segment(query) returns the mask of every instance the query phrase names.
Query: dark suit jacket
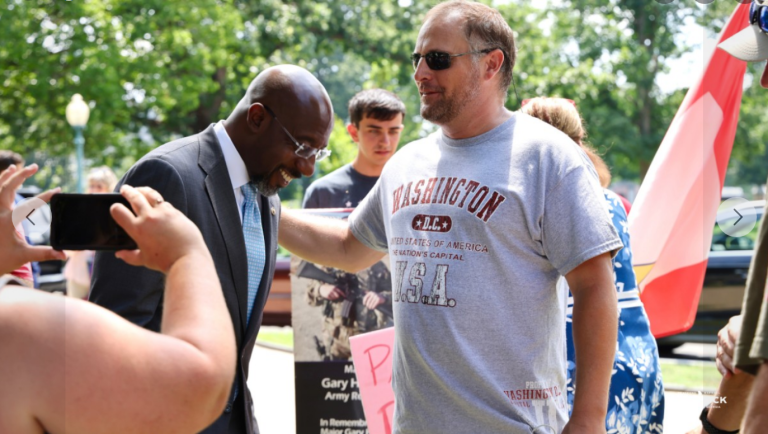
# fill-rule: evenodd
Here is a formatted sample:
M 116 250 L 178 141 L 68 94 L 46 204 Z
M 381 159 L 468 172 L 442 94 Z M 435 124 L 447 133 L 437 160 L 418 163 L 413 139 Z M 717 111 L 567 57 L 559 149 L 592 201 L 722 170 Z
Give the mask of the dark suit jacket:
M 253 414 L 253 404 L 246 382 L 252 349 L 261 323 L 263 310 L 271 284 L 274 270 L 277 246 L 277 229 L 280 213 L 280 203 L 277 196 L 259 198 L 266 251 L 266 263 L 254 305 L 251 323 L 246 327 L 247 287 L 247 256 L 240 218 L 231 182 L 222 152 L 212 126 L 201 133 L 165 144 L 146 155 L 129 170 L 118 185 L 149 186 L 161 193 L 164 198 L 193 221 L 201 231 L 213 258 L 228 309 L 233 323 L 239 357 L 236 378 L 232 380 L 238 387 L 237 397 L 233 388 L 226 410 L 216 422 L 203 432 L 208 433 L 259 433 Z M 90 300 L 147 329 L 159 331 L 162 317 L 164 278 L 162 274 L 145 268 L 133 267 L 115 258 L 112 252 L 96 253 Z

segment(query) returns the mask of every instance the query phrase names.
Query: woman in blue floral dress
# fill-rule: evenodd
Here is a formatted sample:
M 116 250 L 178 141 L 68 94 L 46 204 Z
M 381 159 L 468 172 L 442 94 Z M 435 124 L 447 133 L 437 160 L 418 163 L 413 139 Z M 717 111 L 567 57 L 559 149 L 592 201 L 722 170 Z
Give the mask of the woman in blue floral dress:
M 619 321 L 617 346 L 610 387 L 609 403 L 606 420 L 607 434 L 639 434 L 663 432 L 664 405 L 664 392 L 657 345 L 650 331 L 649 321 L 640 298 L 635 275 L 632 265 L 632 258 L 626 213 L 619 196 L 604 188 L 605 205 L 615 227 L 625 247 L 616 256 L 613 261 L 619 313 Z M 604 162 L 588 147 L 583 144 L 585 133 L 580 116 L 572 101 L 559 98 L 534 98 L 526 103 L 521 111 L 543 120 L 564 132 L 583 148 L 593 162 L 599 175 L 601 186 L 606 187 L 610 182 L 610 173 Z M 568 374 L 567 392 L 569 405 L 572 410 L 575 388 L 576 369 L 572 327 L 573 297 L 569 294 L 566 328 Z M 565 280 L 561 278 L 561 284 L 566 285 Z

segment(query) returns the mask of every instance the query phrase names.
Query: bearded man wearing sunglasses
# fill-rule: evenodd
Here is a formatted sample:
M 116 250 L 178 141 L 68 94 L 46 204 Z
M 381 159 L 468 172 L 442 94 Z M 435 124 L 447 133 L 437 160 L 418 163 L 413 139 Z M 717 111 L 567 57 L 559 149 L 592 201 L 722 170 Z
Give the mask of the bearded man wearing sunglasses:
M 326 149 L 333 122 L 333 113 L 330 100 L 323 86 L 311 73 L 297 66 L 283 65 L 266 69 L 255 78 L 228 118 L 210 126 L 201 133 L 165 144 L 146 155 L 129 170 L 118 185 L 150 186 L 194 222 L 200 230 L 213 258 L 234 328 L 238 354 L 236 373 L 224 413 L 203 433 L 226 433 L 251 434 L 259 432 L 253 413 L 253 402 L 246 384 L 250 359 L 273 276 L 277 248 L 276 237 L 281 203 L 276 193 L 293 179 L 312 175 L 316 161 L 331 153 Z M 90 300 L 149 330 L 159 331 L 162 320 L 164 280 L 160 272 L 132 267 L 116 259 L 113 253 L 102 252 L 96 255 Z
M 453 1 L 438 5 L 426 15 L 413 52 L 414 79 L 421 95 L 421 116 L 442 128 L 436 133 L 403 147 L 386 165 L 377 184 L 352 214 L 348 224 L 284 212 L 279 232 L 281 245 L 310 261 L 353 271 L 367 267 L 388 252 L 391 259 L 395 341 L 392 384 L 395 394 L 393 433 L 605 433 L 605 419 L 617 328 L 616 299 L 610 255 L 623 248 L 600 198 L 597 178 L 587 159 L 563 133 L 532 117 L 508 111 L 504 106 L 516 57 L 513 32 L 498 11 L 476 2 Z M 565 312 L 566 292 L 556 286 L 559 275 L 565 276 L 574 295 L 573 327 L 578 365 L 578 386 L 570 420 L 566 395 Z

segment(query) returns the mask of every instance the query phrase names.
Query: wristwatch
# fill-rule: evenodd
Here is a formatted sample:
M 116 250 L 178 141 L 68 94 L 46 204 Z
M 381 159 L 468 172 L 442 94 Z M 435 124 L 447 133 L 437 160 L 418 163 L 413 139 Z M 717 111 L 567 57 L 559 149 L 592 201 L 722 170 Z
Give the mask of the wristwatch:
M 703 431 L 709 434 L 738 434 L 740 430 L 728 431 L 722 430 L 716 427 L 710 423 L 707 417 L 710 406 L 708 405 L 703 408 L 699 419 L 702 423 Z

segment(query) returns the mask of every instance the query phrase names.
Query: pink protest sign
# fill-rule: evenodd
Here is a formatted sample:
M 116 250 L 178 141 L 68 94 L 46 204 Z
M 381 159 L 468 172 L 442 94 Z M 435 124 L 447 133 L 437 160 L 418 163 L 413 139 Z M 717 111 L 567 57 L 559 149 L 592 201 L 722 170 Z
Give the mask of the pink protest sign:
M 350 337 L 350 346 L 362 400 L 363 407 L 370 434 L 392 434 L 392 417 L 394 409 L 394 394 L 391 386 L 392 372 L 392 354 L 394 346 L 394 327 L 384 329 Z

